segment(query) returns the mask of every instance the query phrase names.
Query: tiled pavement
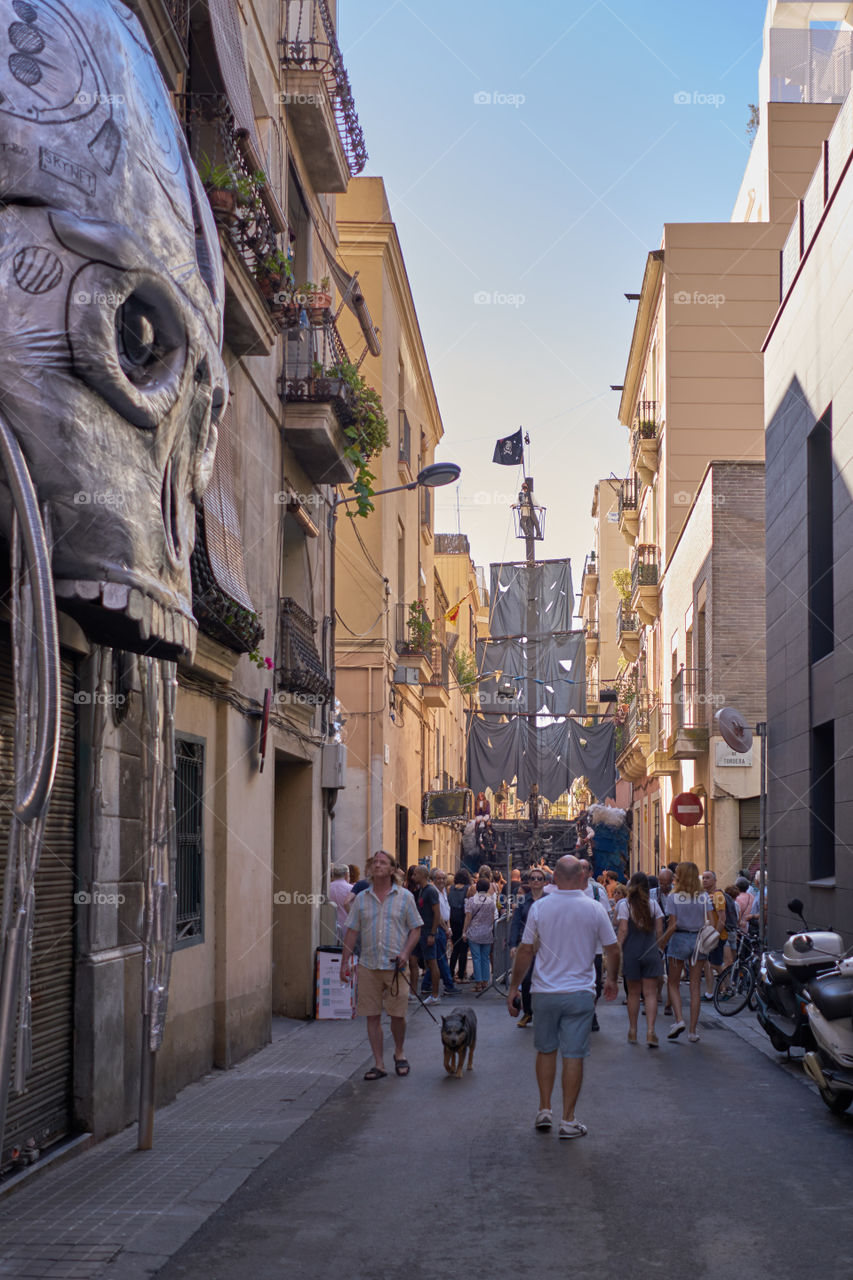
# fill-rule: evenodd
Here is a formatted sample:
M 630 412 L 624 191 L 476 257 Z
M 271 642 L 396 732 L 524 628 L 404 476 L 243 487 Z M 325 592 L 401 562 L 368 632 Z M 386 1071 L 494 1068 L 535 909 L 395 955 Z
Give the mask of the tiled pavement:
M 0 1277 L 29 1280 L 46 1277 L 71 1280 L 140 1280 L 155 1273 L 286 1139 L 317 1110 L 352 1073 L 370 1061 L 361 1022 L 298 1022 L 276 1019 L 271 1044 L 229 1072 L 215 1072 L 183 1091 L 175 1102 L 156 1113 L 154 1150 L 144 1153 L 135 1151 L 136 1126 L 25 1182 L 0 1201 Z M 724 1020 L 707 1004 L 702 1009 L 702 1024 L 729 1030 L 813 1088 L 794 1059 L 789 1065 L 773 1049 L 749 1012 Z
M 135 1125 L 56 1167 L 28 1179 L 0 1201 L 0 1276 L 24 1280 L 52 1277 L 67 1280 L 133 1280 L 153 1274 L 285 1139 L 289 1137 L 370 1056 L 360 1022 L 299 1022 L 275 1019 L 271 1044 L 228 1072 L 217 1071 L 183 1090 L 174 1103 L 156 1113 L 153 1151 L 137 1152 Z

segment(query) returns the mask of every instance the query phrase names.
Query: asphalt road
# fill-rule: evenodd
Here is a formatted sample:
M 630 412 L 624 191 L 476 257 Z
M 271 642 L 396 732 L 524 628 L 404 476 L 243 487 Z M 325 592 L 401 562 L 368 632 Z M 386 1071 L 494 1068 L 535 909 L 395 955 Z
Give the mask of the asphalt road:
M 626 1010 L 619 1003 L 602 1009 L 577 1114 L 589 1127 L 589 1136 L 568 1142 L 533 1131 L 536 1103 L 532 1030 L 519 1030 L 493 992 L 473 1005 L 479 1016 L 479 1044 L 473 1070 L 459 1082 L 444 1075 L 438 1030 L 421 1009 L 410 1022 L 410 1078 L 363 1083 L 360 1071 L 276 1152 L 158 1275 L 159 1280 L 438 1280 L 453 1278 L 622 1280 L 627 1277 L 703 1280 L 849 1280 L 853 1275 L 853 1118 L 835 1119 L 812 1091 L 722 1025 L 700 1024 L 701 1042 L 662 1042 L 657 1053 L 640 1044 L 628 1046 Z M 467 1001 L 445 999 L 446 1009 Z M 663 1036 L 671 1020 L 659 1019 Z

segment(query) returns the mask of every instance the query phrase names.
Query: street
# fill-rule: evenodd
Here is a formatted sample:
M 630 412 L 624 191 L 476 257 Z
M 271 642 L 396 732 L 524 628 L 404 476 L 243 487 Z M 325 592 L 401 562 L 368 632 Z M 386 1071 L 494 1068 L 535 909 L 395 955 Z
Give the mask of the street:
M 479 1024 L 474 1070 L 458 1082 L 444 1074 L 438 1029 L 421 1009 L 410 1021 L 410 1078 L 364 1083 L 360 1069 L 321 1109 L 272 1155 L 158 1274 L 161 1280 L 272 1280 L 285 1275 L 314 1280 L 345 1276 L 360 1280 L 431 1280 L 437 1276 L 642 1277 L 683 1273 L 697 1280 L 720 1276 L 849 1278 L 853 1271 L 853 1233 L 848 1218 L 853 1185 L 853 1119 L 833 1119 L 813 1090 L 737 1035 L 712 1012 L 700 1021 L 701 1043 L 665 1042 L 670 1019 L 660 1018 L 661 1048 L 656 1052 L 641 1044 L 628 1046 L 626 1011 L 620 1002 L 598 1010 L 603 1031 L 595 1037 L 577 1115 L 590 1127 L 588 1137 L 568 1142 L 532 1129 L 536 1108 L 532 1030 L 518 1030 L 493 991 L 480 1001 L 445 999 L 436 1013 L 463 1002 L 475 1005 Z

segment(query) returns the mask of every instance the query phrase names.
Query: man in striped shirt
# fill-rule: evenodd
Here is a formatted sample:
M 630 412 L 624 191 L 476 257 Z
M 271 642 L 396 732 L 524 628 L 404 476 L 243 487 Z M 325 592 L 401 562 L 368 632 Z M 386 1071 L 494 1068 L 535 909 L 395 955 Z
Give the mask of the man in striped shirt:
M 390 1019 L 394 1050 L 395 1071 L 398 1076 L 408 1076 L 410 1068 L 403 1051 L 405 1034 L 408 992 L 404 976 L 410 956 L 420 940 L 422 920 L 413 896 L 397 882 L 397 862 L 388 852 L 379 849 L 368 861 L 365 872 L 372 884 L 354 899 L 347 919 L 340 973 L 342 981 L 349 981 L 352 957 L 356 942 L 360 941 L 358 980 L 357 1013 L 366 1017 L 368 1038 L 374 1057 L 374 1066 L 365 1073 L 365 1080 L 374 1081 L 386 1076 L 381 1018 L 383 1007 Z

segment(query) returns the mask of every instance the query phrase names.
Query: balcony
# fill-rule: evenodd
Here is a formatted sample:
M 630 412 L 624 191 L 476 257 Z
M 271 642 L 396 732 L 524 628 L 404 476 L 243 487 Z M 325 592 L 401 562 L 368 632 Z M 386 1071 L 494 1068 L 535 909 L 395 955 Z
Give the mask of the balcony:
M 589 658 L 598 656 L 600 645 L 600 638 L 599 627 L 597 618 L 593 618 L 584 624 L 585 647 L 586 657 Z
M 709 704 L 706 694 L 706 674 L 704 669 L 694 669 L 682 668 L 672 682 L 672 730 L 670 748 L 672 756 L 678 759 L 696 759 L 708 753 L 709 740 Z
M 851 68 L 853 64 L 853 32 L 847 30 L 792 28 L 770 28 L 770 100 L 774 102 L 817 103 L 843 103 L 851 86 Z
M 420 498 L 420 527 L 422 539 L 426 545 L 433 541 L 433 490 L 426 485 L 419 488 Z
M 432 657 L 434 643 L 431 622 L 421 601 L 415 601 L 410 603 L 401 602 L 396 605 L 396 636 L 395 643 L 400 667 L 418 672 L 418 683 L 425 684 L 433 678 Z
M 285 405 L 285 443 L 291 450 L 310 481 L 315 484 L 349 484 L 355 476 L 355 464 L 344 455 L 351 442 L 345 433 L 351 418 L 349 392 L 342 378 L 333 375 L 333 371 L 347 356 L 334 322 L 326 315 L 308 322 L 308 327 L 293 325 L 286 330 L 284 345 L 284 363 L 279 395 Z
M 631 448 L 632 466 L 641 485 L 648 485 L 652 483 L 658 467 L 658 446 L 659 430 L 657 410 L 657 403 L 652 401 L 640 401 L 637 405 L 631 433 Z
M 318 623 L 291 598 L 283 598 L 280 603 L 281 647 L 281 665 L 278 670 L 278 686 L 281 691 L 290 694 L 293 705 L 302 705 L 312 710 L 317 706 L 327 702 L 331 692 L 331 682 L 316 647 L 315 638 Z
M 645 625 L 652 625 L 659 613 L 659 597 L 660 551 L 657 546 L 650 544 L 639 544 L 632 558 L 631 571 L 631 607 L 638 613 L 640 621 Z
M 127 0 L 128 5 L 138 17 L 147 37 L 150 48 L 171 91 L 176 91 L 186 76 L 188 60 L 189 18 L 190 0 Z
M 628 543 L 632 545 L 638 533 L 640 486 L 636 475 L 622 480 L 618 496 L 618 527 Z
M 624 659 L 629 664 L 635 661 L 639 655 L 640 632 L 640 623 L 637 615 L 621 600 L 617 608 L 616 620 L 617 624 L 617 644 Z
M 642 697 L 636 695 L 630 704 L 622 736 L 623 748 L 616 761 L 617 767 L 622 777 L 632 781 L 642 781 L 647 775 L 647 758 L 650 750 L 649 737 L 649 710 L 647 701 Z
M 405 410 L 399 410 L 399 433 L 398 466 L 402 480 L 407 484 L 414 478 L 411 465 L 412 459 L 412 436 L 411 427 Z
M 282 309 L 275 299 L 281 283 L 269 264 L 283 254 L 280 236 L 287 230 L 287 223 L 275 197 L 262 176 L 255 173 L 249 160 L 244 132 L 237 127 L 228 99 L 222 94 L 179 95 L 178 106 L 183 111 L 191 155 L 204 180 L 218 227 L 225 269 L 226 299 L 224 325 L 225 341 L 235 356 L 270 354 L 283 322 Z M 227 181 L 227 187 L 214 187 L 216 181 Z
M 285 35 L 281 43 L 281 63 L 283 70 L 281 102 L 286 107 L 288 124 L 297 142 L 306 174 L 315 190 L 322 193 L 344 193 L 351 177 L 361 173 L 367 161 L 367 152 L 350 84 L 336 36 L 333 20 L 326 0 L 285 0 Z
M 651 708 L 649 724 L 649 754 L 646 768 L 650 777 L 657 777 L 676 774 L 679 770 L 678 761 L 672 757 L 669 751 L 669 742 L 671 735 L 671 705 L 658 703 Z
M 431 675 L 422 685 L 423 702 L 426 706 L 438 709 L 447 709 L 450 704 L 449 684 L 450 670 L 450 656 L 445 646 L 441 644 L 432 644 L 430 651 Z
M 596 554 L 594 550 L 588 554 L 585 560 L 581 582 L 581 594 L 582 598 L 589 596 L 594 597 L 598 594 L 599 580 L 599 575 Z

